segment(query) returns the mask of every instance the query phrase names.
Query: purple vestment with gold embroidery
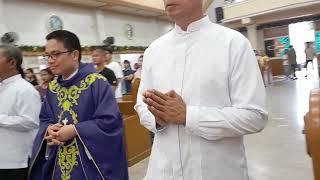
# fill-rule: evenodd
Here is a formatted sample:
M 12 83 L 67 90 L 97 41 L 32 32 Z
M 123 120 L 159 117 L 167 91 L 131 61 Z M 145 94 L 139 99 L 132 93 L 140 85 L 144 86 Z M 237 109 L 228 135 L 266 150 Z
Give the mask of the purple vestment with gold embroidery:
M 29 176 L 29 180 L 98 180 L 102 179 L 107 180 L 128 180 L 128 169 L 123 134 L 123 121 L 111 87 L 103 76 L 99 75 L 91 64 L 81 64 L 77 74 L 69 80 L 64 80 L 60 77 L 50 83 L 48 91 L 41 110 L 40 119 L 40 128 L 34 143 L 32 159 L 30 167 Z M 66 124 L 74 124 L 77 132 L 77 137 L 69 141 L 64 146 L 56 146 L 48 147 L 45 138 L 47 127 L 51 124 L 59 123 L 63 124 L 64 120 Z

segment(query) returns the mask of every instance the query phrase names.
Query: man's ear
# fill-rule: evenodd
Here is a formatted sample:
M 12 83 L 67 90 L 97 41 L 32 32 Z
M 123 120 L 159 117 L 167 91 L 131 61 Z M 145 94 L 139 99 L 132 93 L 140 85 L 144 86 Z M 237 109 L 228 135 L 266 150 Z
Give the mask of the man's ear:
M 78 60 L 80 55 L 80 54 L 78 50 L 76 50 L 72 52 L 72 56 L 74 61 L 80 61 Z
M 9 65 L 10 69 L 16 69 L 16 65 L 17 63 L 14 59 L 10 59 L 9 61 Z

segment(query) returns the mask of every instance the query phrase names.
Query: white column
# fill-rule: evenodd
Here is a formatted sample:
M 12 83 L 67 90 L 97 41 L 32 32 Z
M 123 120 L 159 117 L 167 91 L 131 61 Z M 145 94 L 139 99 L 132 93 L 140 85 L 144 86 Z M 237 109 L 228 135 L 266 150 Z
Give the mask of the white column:
M 261 51 L 262 50 L 266 51 L 265 50 L 264 37 L 264 30 L 262 29 L 258 30 L 257 31 L 257 44 L 258 42 L 257 46 L 257 50 Z
M 252 48 L 258 50 L 259 46 L 258 48 L 258 34 L 256 29 L 257 25 L 255 24 L 251 24 L 253 25 L 248 25 L 247 28 L 247 33 L 249 41 L 251 42 Z
M 97 39 L 97 44 L 99 45 L 103 44 L 103 40 L 106 38 L 105 25 L 105 16 L 103 11 L 101 10 L 96 10 L 95 14 L 96 22 Z
M 4 5 L 3 0 L 0 0 L 0 36 L 1 36 L 6 32 L 8 31 L 5 21 L 4 10 L 3 12 L 4 8 Z

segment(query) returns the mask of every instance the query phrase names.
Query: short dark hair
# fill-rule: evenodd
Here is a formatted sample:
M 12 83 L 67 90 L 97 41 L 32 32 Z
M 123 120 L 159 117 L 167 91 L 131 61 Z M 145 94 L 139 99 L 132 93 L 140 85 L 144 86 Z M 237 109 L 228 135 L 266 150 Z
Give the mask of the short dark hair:
M 124 60 L 124 63 L 126 63 L 130 64 L 130 61 L 126 60 Z
M 50 75 L 53 75 L 52 70 L 51 72 L 50 68 L 46 68 L 44 69 L 43 69 L 39 72 L 46 72 Z
M 42 72 L 46 72 L 51 76 L 50 81 L 54 80 L 55 76 L 54 75 L 50 69 L 51 68 L 46 68 L 44 69 L 43 69 L 39 72 L 41 73 Z
M 54 39 L 58 41 L 63 43 L 65 48 L 69 51 L 73 51 L 75 50 L 79 51 L 79 56 L 78 60 L 80 63 L 82 56 L 81 52 L 81 47 L 79 38 L 73 33 L 69 31 L 63 30 L 58 30 L 50 33 L 46 36 L 46 40 L 49 40 Z
M 4 49 L 4 56 L 5 56 L 7 61 L 14 60 L 16 63 L 16 69 L 21 76 L 24 77 L 24 73 L 22 68 L 21 66 L 23 62 L 23 56 L 21 50 L 17 47 L 10 45 L 0 45 L 0 49 Z
M 104 48 L 100 47 L 97 47 L 92 50 L 94 51 L 100 52 L 104 53 L 104 56 L 106 54 L 106 50 Z
M 32 68 L 28 68 L 27 70 L 26 68 L 26 71 L 30 71 L 33 76 L 34 79 L 36 79 L 36 75 L 34 74 L 34 70 Z
M 34 73 L 34 72 L 32 68 L 27 68 L 26 71 L 30 71 L 33 75 Z
M 113 54 L 113 50 L 110 48 L 107 48 L 104 50 L 110 54 Z

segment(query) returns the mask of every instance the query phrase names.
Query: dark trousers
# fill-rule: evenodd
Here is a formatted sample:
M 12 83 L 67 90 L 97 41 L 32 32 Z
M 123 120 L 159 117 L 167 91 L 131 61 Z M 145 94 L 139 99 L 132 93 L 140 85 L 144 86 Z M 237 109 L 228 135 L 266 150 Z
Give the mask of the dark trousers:
M 308 64 L 311 63 L 312 65 L 312 69 L 314 69 L 313 62 L 313 60 L 306 60 L 305 68 L 307 69 Z
M 27 179 L 28 169 L 29 168 L 24 168 L 22 169 L 0 169 L 0 180 L 25 180 Z
M 291 75 L 294 77 L 296 77 L 295 71 L 296 73 L 297 64 L 291 64 L 290 71 L 291 71 Z

